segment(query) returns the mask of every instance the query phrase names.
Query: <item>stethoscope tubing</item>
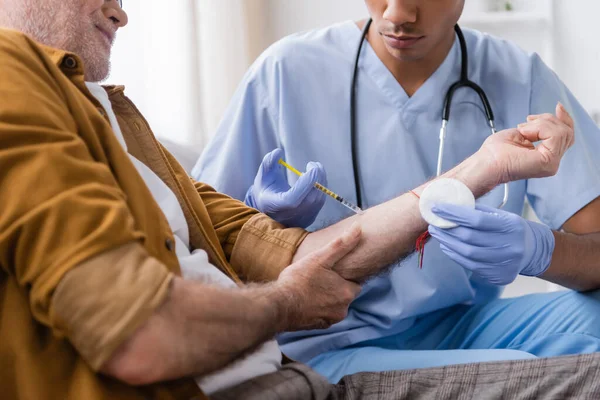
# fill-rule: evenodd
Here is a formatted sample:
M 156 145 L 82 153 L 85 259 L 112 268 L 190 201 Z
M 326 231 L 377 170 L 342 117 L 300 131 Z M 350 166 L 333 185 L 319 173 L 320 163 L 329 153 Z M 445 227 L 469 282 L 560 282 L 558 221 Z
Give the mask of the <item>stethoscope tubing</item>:
M 458 24 L 454 28 L 459 41 L 461 52 L 461 75 L 460 80 L 456 82 L 451 86 L 446 94 L 444 104 L 442 118 L 442 126 L 440 130 L 440 141 L 436 174 L 439 177 L 442 173 L 444 155 L 445 141 L 447 134 L 447 128 L 451 113 L 452 101 L 456 92 L 462 88 L 470 89 L 477 93 L 482 103 L 492 135 L 496 133 L 493 110 L 485 92 L 479 85 L 468 79 L 468 51 L 464 35 Z M 358 77 L 359 62 L 363 46 L 373 19 L 369 19 L 363 28 L 360 41 L 357 49 L 352 76 L 350 99 L 350 126 L 351 144 L 352 162 L 356 193 L 357 206 L 363 208 L 362 191 L 360 180 L 360 169 L 358 161 L 358 148 L 356 136 L 357 129 L 356 112 L 357 81 Z M 509 186 L 507 182 L 504 186 L 504 196 L 499 208 L 503 208 L 508 201 L 509 193 Z

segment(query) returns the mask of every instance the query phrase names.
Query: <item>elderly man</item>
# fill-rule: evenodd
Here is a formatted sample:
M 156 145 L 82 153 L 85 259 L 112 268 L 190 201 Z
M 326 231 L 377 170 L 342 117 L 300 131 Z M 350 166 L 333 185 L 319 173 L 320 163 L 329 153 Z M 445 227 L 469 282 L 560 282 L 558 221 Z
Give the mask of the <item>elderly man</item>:
M 127 16 L 116 0 L 0 0 L 0 34 L 0 250 L 0 383 L 3 398 L 36 399 L 197 398 L 207 394 L 228 398 L 280 396 L 284 398 L 369 398 L 369 394 L 399 397 L 445 390 L 449 397 L 463 390 L 481 394 L 535 385 L 537 396 L 549 393 L 600 393 L 592 368 L 597 359 L 591 356 L 557 361 L 532 360 L 532 364 L 505 364 L 418 373 L 350 377 L 335 387 L 304 366 L 297 364 L 282 365 L 282 355 L 272 338 L 279 332 L 326 327 L 344 318 L 349 304 L 360 289 L 358 284 L 412 250 L 415 240 L 426 228 L 412 194 L 403 195 L 364 214 L 311 234 L 299 229 L 287 229 L 258 212 L 187 177 L 174 158 L 156 142 L 146 122 L 120 87 L 103 88 L 96 83 L 108 74 L 110 50 L 117 30 L 127 24 Z M 561 108 L 556 116 L 490 137 L 480 151 L 444 176 L 462 180 L 478 197 L 507 180 L 552 175 L 573 139 L 572 120 Z M 545 154 L 530 144 L 540 139 L 550 152 Z M 505 374 L 510 386 L 494 384 L 496 376 Z M 561 373 L 561 383 L 544 378 Z M 478 367 L 477 384 L 469 382 Z

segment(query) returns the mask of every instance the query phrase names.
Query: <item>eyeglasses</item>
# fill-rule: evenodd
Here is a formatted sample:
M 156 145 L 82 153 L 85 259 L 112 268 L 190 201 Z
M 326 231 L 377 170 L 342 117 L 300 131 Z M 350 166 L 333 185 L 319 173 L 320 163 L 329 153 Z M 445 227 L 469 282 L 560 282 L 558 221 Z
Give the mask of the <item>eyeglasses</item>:
M 118 0 L 119 6 L 122 8 L 123 7 L 122 2 L 122 0 Z

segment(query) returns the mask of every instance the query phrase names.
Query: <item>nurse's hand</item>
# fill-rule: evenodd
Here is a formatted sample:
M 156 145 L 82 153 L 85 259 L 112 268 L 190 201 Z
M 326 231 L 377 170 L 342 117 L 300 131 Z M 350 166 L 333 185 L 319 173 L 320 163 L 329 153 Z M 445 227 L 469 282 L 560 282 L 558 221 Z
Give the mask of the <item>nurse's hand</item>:
M 300 177 L 291 188 L 288 183 L 283 168 L 277 163 L 283 156 L 282 149 L 276 149 L 264 157 L 253 185 L 249 189 L 246 195 L 245 202 L 248 206 L 255 208 L 287 227 L 297 227 L 306 228 L 314 222 L 325 202 L 327 196 L 313 186 L 317 182 L 327 187 L 327 180 L 325 170 L 320 163 L 310 162 L 307 166 L 307 172 Z
M 553 232 L 547 226 L 526 220 L 515 214 L 485 206 L 479 206 L 475 209 L 459 206 L 445 204 L 434 207 L 432 211 L 443 218 L 456 223 L 458 227 L 446 230 L 430 226 L 429 233 L 440 242 L 441 250 L 452 259 L 479 278 L 495 285 L 505 285 L 514 281 L 518 275 L 539 276 L 549 268 L 555 245 L 555 238 Z
M 530 116 L 527 123 L 520 124 L 517 129 L 511 129 L 499 132 L 489 137 L 480 150 L 480 154 L 493 163 L 499 180 L 498 184 L 524 179 L 548 177 L 557 173 L 562 158 L 565 153 L 574 143 L 574 122 L 563 106 L 559 103 L 556 108 L 556 116 L 549 114 Z

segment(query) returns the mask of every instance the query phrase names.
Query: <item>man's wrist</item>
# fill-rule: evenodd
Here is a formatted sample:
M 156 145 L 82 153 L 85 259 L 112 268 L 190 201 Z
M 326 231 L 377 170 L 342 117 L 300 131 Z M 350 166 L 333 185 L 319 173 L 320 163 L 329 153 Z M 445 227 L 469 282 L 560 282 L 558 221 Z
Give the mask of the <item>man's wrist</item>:
M 500 174 L 496 171 L 494 163 L 487 157 L 479 152 L 477 152 L 450 171 L 443 176 L 446 177 L 456 179 L 462 182 L 472 191 L 476 198 L 483 196 L 501 183 L 500 178 Z
M 260 305 L 266 308 L 273 320 L 276 331 L 276 333 L 279 333 L 292 330 L 294 321 L 295 318 L 293 316 L 297 307 L 294 295 L 291 290 L 276 282 L 267 285 L 261 290 L 261 294 L 259 300 L 262 304 Z

